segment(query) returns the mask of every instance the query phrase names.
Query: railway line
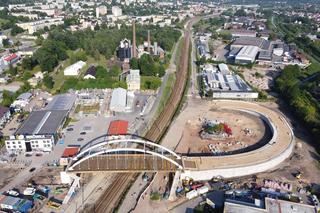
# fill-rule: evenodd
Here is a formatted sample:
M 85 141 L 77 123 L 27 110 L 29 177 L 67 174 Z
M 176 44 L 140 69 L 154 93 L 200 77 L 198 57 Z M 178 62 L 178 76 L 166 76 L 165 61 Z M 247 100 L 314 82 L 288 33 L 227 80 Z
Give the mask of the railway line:
M 180 61 L 180 65 L 178 70 L 176 73 L 176 80 L 169 98 L 163 110 L 147 132 L 145 136 L 149 140 L 157 142 L 161 137 L 164 132 L 170 124 L 171 120 L 175 113 L 179 105 L 183 95 L 187 82 L 189 55 L 190 42 L 191 28 L 196 19 L 193 19 L 189 21 L 185 30 L 183 47 L 181 50 Z M 117 174 L 114 182 L 108 188 L 105 193 L 102 197 L 97 203 L 93 212 L 102 213 L 112 212 L 114 208 L 119 201 L 120 197 L 127 187 L 129 187 L 130 181 L 134 176 L 134 173 L 129 174 L 125 174 Z

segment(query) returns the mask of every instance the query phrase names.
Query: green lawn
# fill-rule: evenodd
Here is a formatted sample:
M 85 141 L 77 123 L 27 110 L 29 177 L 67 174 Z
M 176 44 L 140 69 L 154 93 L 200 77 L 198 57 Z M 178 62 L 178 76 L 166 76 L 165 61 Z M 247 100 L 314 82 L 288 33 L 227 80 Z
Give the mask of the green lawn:
M 8 23 L 9 21 L 4 19 L 0 19 L 0 27 L 1 29 L 2 25 Z
M 151 76 L 141 76 L 141 83 L 140 81 L 141 86 L 141 90 L 157 90 L 161 85 L 161 79 L 159 77 Z

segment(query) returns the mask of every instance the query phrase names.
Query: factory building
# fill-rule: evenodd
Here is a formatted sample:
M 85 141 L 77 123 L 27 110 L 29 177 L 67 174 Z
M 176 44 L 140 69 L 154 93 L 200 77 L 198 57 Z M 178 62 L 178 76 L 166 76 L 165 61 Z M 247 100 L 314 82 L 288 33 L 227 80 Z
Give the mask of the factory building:
M 255 46 L 259 48 L 259 50 L 269 50 L 271 47 L 271 43 L 268 41 L 262 38 L 254 37 L 241 37 L 236 39 L 231 43 L 230 50 L 236 49 L 240 49 L 245 46 Z
M 111 111 L 118 112 L 125 112 L 126 108 L 127 96 L 127 91 L 125 89 L 121 88 L 117 88 L 113 90 L 111 99 L 109 108 L 110 108 Z
M 217 69 L 212 72 L 208 70 L 203 69 L 203 81 L 206 87 L 206 92 L 212 91 L 212 97 L 216 99 L 253 99 L 258 98 L 258 93 L 253 91 L 247 83 L 238 75 L 233 74 L 229 71 L 227 72 L 228 68 L 227 65 L 219 64 L 219 72 Z M 214 69 L 209 69 L 212 70 Z
M 247 64 L 252 63 L 254 62 L 259 51 L 259 48 L 255 46 L 244 46 L 239 52 L 236 56 L 235 59 L 235 63 L 240 64 Z
M 6 148 L 9 153 L 22 152 L 28 152 L 37 151 L 48 152 L 52 151 L 53 147 L 56 143 L 60 131 L 74 104 L 76 97 L 77 96 L 69 94 L 67 95 L 59 95 L 54 97 L 45 109 L 37 111 L 33 111 L 29 116 L 13 135 L 9 136 L 5 141 Z
M 78 76 L 80 74 L 80 70 L 86 65 L 86 62 L 80 61 L 76 62 L 76 63 L 69 66 L 64 70 L 64 75 L 67 76 Z
M 128 90 L 131 91 L 140 90 L 140 70 L 130 70 L 129 73 L 126 78 L 127 86 Z
M 117 57 L 122 61 L 124 61 L 126 59 L 131 59 L 132 57 L 132 53 L 131 55 L 132 49 L 132 48 L 130 40 L 126 39 L 125 39 L 121 41 L 119 46 L 117 50 Z
M 231 34 L 233 38 L 246 37 L 256 37 L 257 34 L 256 31 L 250 30 L 241 29 L 237 29 L 235 30 L 231 30 Z

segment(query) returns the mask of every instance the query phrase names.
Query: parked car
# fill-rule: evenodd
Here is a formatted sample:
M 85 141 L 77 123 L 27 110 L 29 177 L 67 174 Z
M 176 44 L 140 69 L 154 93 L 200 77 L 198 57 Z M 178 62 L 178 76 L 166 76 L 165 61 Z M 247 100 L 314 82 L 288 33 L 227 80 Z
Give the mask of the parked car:
M 28 171 L 31 172 L 32 172 L 36 170 L 36 169 L 37 168 L 33 167 Z
M 7 191 L 7 194 L 12 195 L 10 196 L 18 197 L 19 195 L 20 194 L 16 191 L 14 190 L 11 190 Z
M 86 135 L 86 132 L 80 132 L 80 135 Z
M 77 141 L 79 142 L 85 140 L 82 138 L 78 138 Z

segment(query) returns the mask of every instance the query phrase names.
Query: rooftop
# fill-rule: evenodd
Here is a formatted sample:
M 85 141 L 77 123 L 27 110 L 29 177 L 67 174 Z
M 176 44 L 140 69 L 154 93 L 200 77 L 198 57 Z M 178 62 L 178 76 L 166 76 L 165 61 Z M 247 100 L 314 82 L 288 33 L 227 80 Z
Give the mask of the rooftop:
M 115 120 L 110 123 L 108 131 L 108 135 L 122 135 L 127 134 L 128 130 L 128 121 L 120 120 Z
M 232 203 L 230 202 L 225 202 L 225 204 L 224 213 L 233 213 L 235 212 L 240 213 L 314 213 L 316 212 L 316 208 L 314 206 L 303 204 L 282 200 L 277 200 L 270 198 L 265 198 L 265 208 L 261 208 L 249 206 L 250 205 Z
M 264 49 L 266 50 L 270 48 L 270 42 L 262 38 L 256 37 L 239 37 L 241 38 L 237 38 L 231 45 L 251 46 L 256 46 L 262 49 Z
M 57 110 L 53 111 L 47 110 L 42 110 L 40 111 L 33 111 L 26 120 L 15 133 L 15 135 L 51 135 L 56 134 L 56 133 L 60 126 L 63 122 L 67 114 L 67 110 Z
M 66 149 L 65 147 L 62 157 L 72 157 L 74 156 L 79 152 L 80 148 L 81 147 L 67 147 Z
M 90 66 L 87 70 L 85 74 L 85 76 L 88 75 L 90 75 L 95 77 L 96 75 L 96 67 L 94 66 Z
M 9 110 L 9 108 L 2 106 L 0 106 L 0 118 L 2 118 Z
M 256 56 L 259 50 L 258 47 L 254 46 L 244 46 L 239 52 L 236 57 L 238 59 L 254 59 Z
M 65 110 L 69 111 L 73 106 L 76 99 L 76 95 L 72 94 L 60 94 L 62 95 L 57 95 L 53 97 L 53 98 L 48 104 L 45 109 L 46 110 Z

